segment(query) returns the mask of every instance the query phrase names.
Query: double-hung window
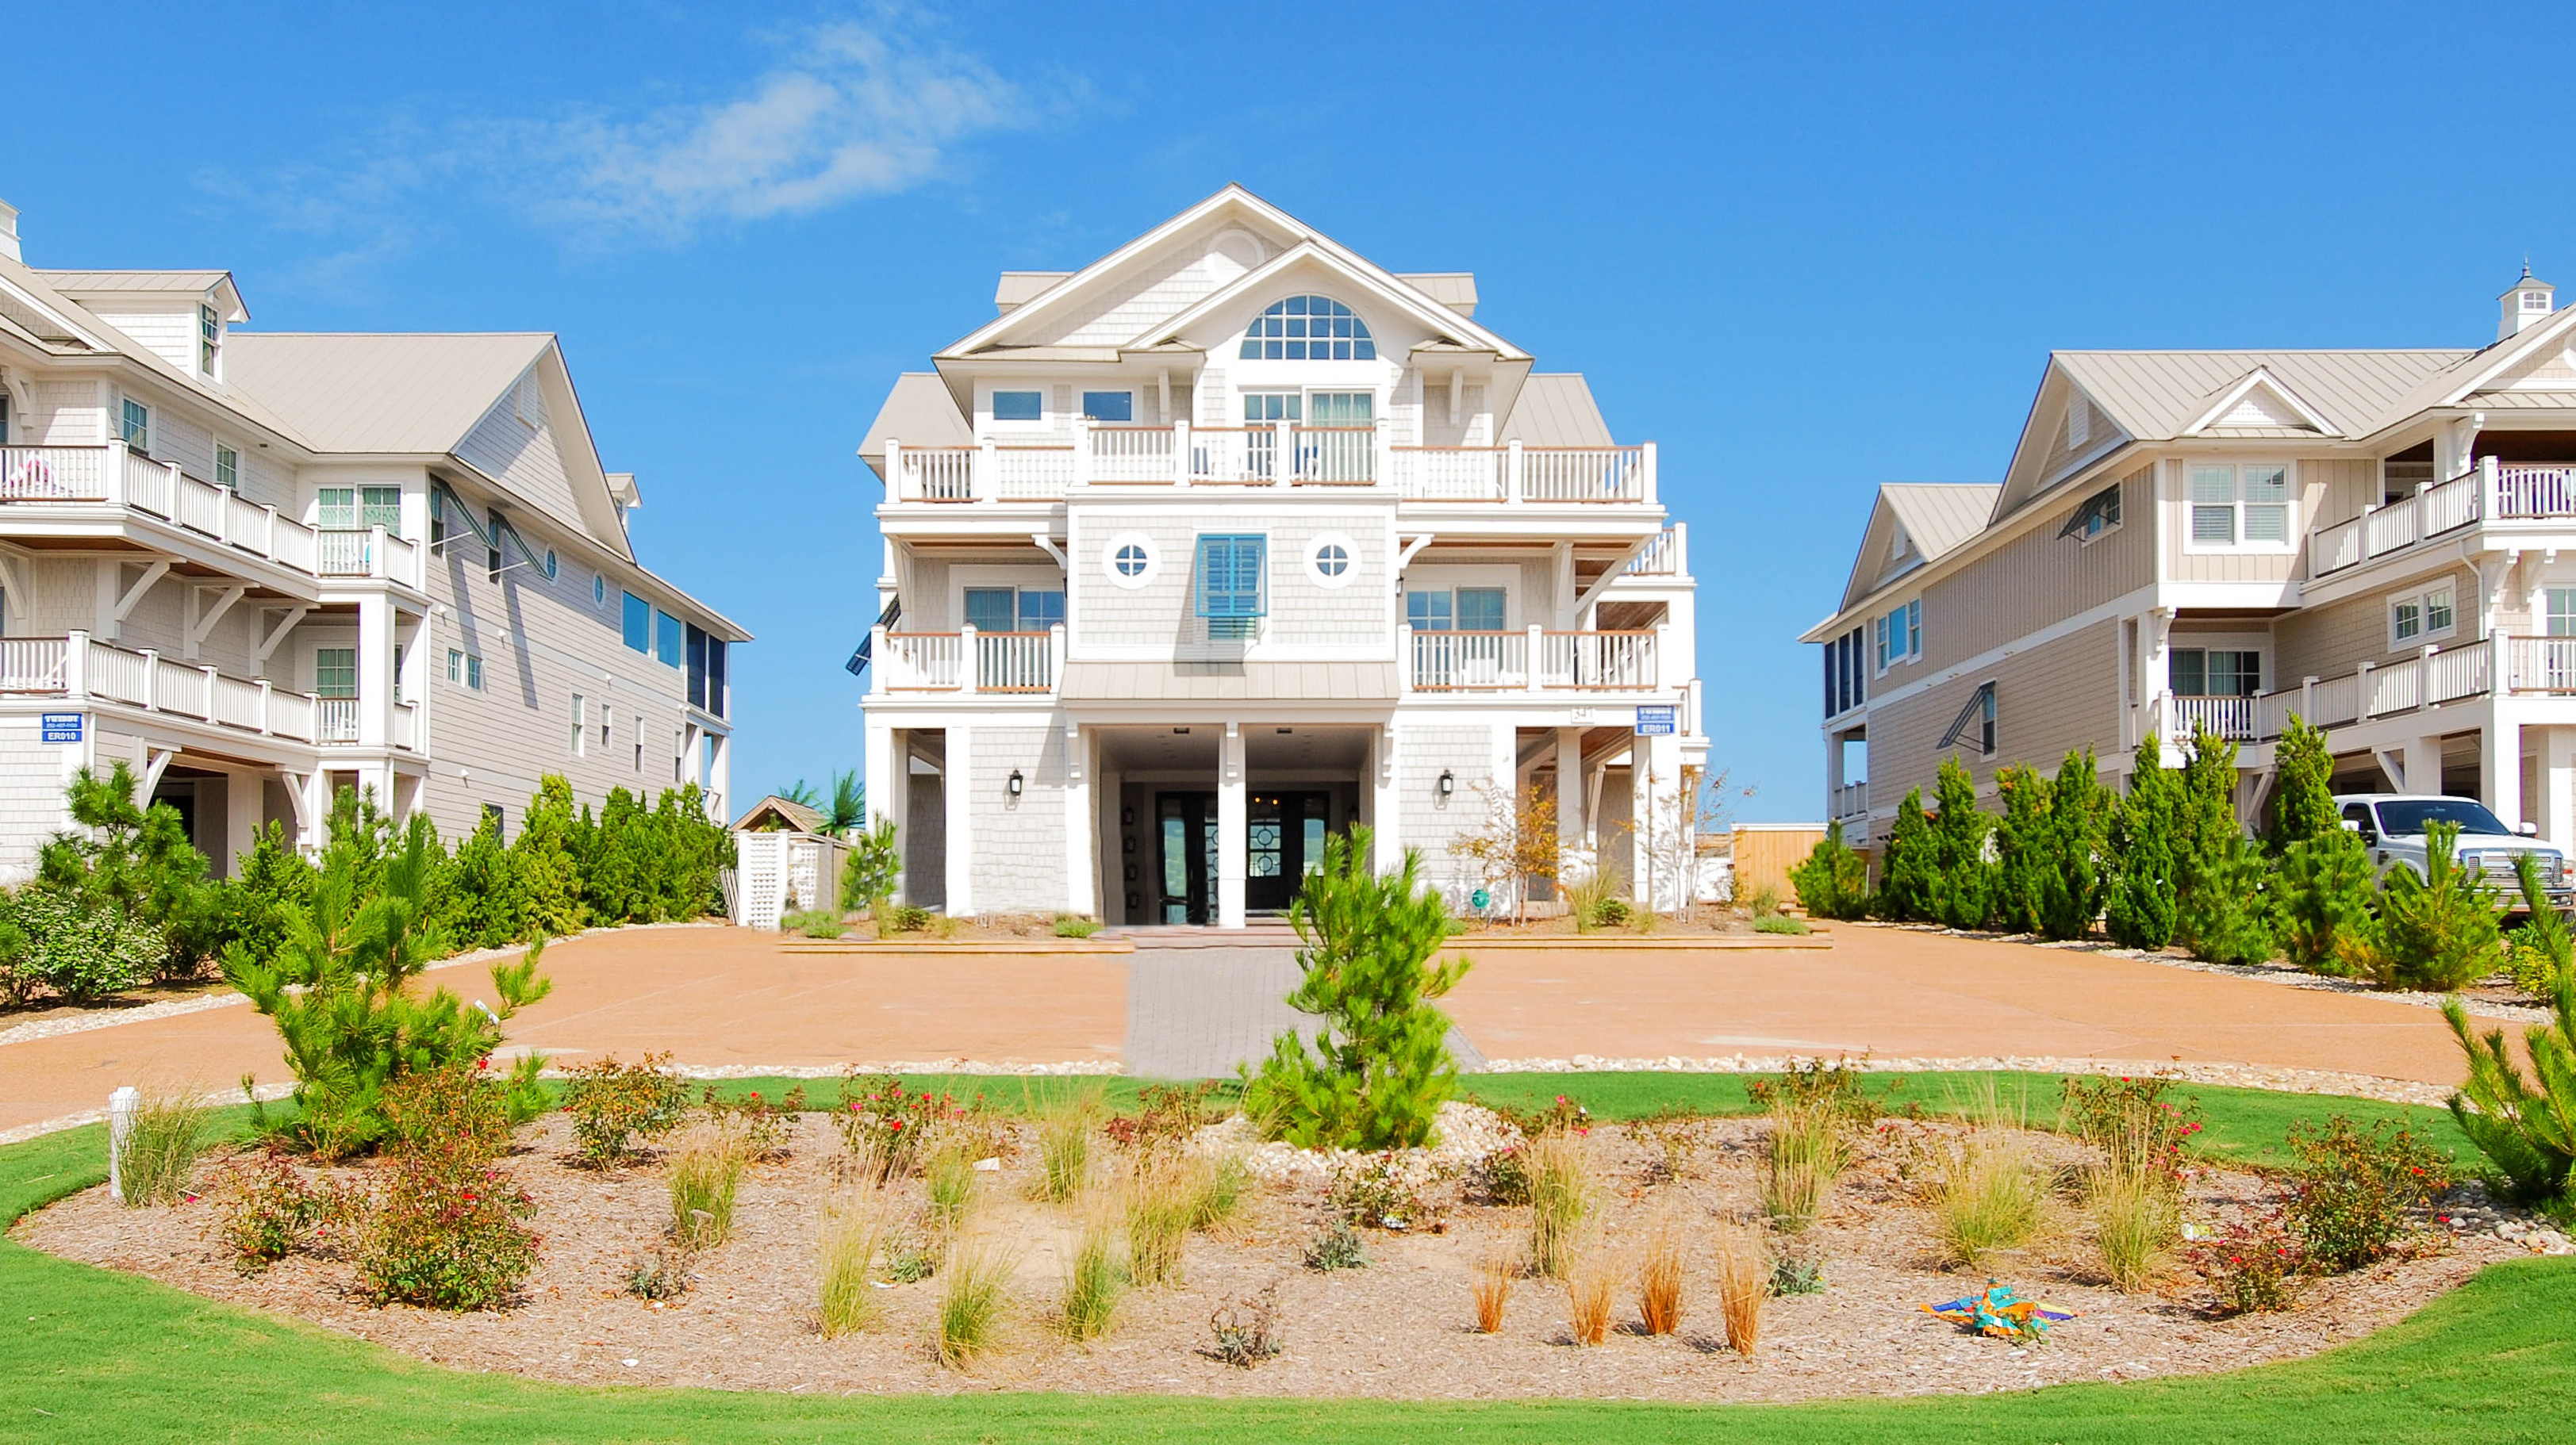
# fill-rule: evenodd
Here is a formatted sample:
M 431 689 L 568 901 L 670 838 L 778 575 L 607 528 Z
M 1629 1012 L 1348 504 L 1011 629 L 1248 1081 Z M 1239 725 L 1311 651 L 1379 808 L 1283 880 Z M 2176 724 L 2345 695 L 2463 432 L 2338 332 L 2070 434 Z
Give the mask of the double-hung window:
M 2260 693 L 2261 659 L 2258 650 L 2175 648 L 2170 659 L 2170 691 L 2180 697 L 2251 697 Z
M 2389 635 L 2392 649 L 2414 646 L 2452 635 L 2456 629 L 2455 591 L 2451 584 L 2447 584 L 2400 596 L 2390 601 Z
M 317 648 L 315 652 L 315 693 L 318 697 L 332 699 L 351 699 L 357 697 L 357 650 L 353 648 Z
M 240 477 L 240 457 L 236 448 L 219 443 L 214 448 L 214 468 L 216 484 L 230 491 L 238 492 Z
M 1892 665 L 1916 660 L 1922 653 L 1921 601 L 1917 599 L 1897 607 L 1873 620 L 1872 629 L 1875 670 L 1884 674 Z
M 1197 540 L 1196 575 L 1197 583 L 1196 614 L 1205 621 L 1210 640 L 1242 640 L 1254 637 L 1266 612 L 1266 537 L 1259 534 L 1201 535 Z
M 400 535 L 401 488 L 389 486 L 369 486 L 360 488 L 328 487 L 318 489 L 318 524 L 322 530 L 361 530 L 381 525 L 393 534 Z
M 151 433 L 149 407 L 130 398 L 121 398 L 119 419 L 120 436 L 127 447 L 149 452 Z
M 576 757 L 586 754 L 587 732 L 587 700 L 584 695 L 576 693 L 571 695 L 571 751 Z
M 199 308 L 199 347 L 200 375 L 211 379 L 217 374 L 222 334 L 220 318 L 214 306 L 201 304 Z
M 2287 464 L 2195 464 L 2188 468 L 2189 546 L 2198 550 L 2241 548 L 2255 550 L 2288 550 L 2292 544 L 2292 509 Z

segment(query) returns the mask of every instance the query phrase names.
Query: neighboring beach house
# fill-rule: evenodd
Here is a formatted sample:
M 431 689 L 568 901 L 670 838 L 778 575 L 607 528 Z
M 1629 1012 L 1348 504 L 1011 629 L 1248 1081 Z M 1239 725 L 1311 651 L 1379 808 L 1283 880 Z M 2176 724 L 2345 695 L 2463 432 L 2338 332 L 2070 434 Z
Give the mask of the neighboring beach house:
M 721 819 L 730 759 L 729 649 L 749 635 L 638 563 L 625 524 L 640 499 L 633 477 L 602 470 L 556 339 L 546 334 L 269 334 L 237 330 L 249 316 L 229 272 L 33 270 L 21 261 L 14 211 L 0 205 L 0 877 L 23 876 L 43 840 L 68 825 L 62 788 L 76 769 L 130 762 L 149 796 L 177 808 L 220 874 L 271 820 L 314 844 L 335 787 L 368 788 L 398 816 L 425 808 L 451 838 L 496 813 L 512 835 L 542 775 L 561 774 L 588 803 L 621 785 L 647 796 L 695 780 Z
M 993 318 L 894 384 L 861 449 L 884 484 L 880 619 L 852 668 L 872 668 L 865 705 L 869 799 L 901 826 L 906 900 L 959 912 L 1066 911 L 1123 923 L 1218 923 L 1282 909 L 1329 834 L 1369 824 L 1385 865 L 1407 846 L 1429 854 L 1433 880 L 1465 901 L 1475 885 L 1448 845 L 1486 820 L 1495 791 L 1537 788 L 1556 800 L 1564 843 L 1652 890 L 1640 859 L 1688 856 L 1656 843 L 1704 764 L 1685 535 L 1659 504 L 1655 445 L 1616 442 L 1580 375 L 1537 373 L 1533 357 L 1483 323 L 1470 273 L 1392 274 L 1246 192 L 1232 186 L 1077 272 L 1004 273 Z
M 1836 612 L 1801 637 L 1821 648 L 1828 809 L 1855 839 L 1882 840 L 1907 789 L 1931 785 L 1942 757 L 1959 757 L 1989 794 L 1997 768 L 2017 762 L 2052 770 L 2070 748 L 2095 748 L 2108 771 L 2124 772 L 2140 739 L 2186 740 L 2198 725 L 2240 742 L 2240 812 L 2253 819 L 2269 782 L 2273 743 L 2293 713 L 2329 728 L 2338 791 L 2440 792 L 2480 798 L 2509 824 L 2528 820 L 2565 845 L 2576 841 L 2576 310 L 2529 273 L 2503 294 L 2496 341 L 2480 350 L 2055 352 L 2000 486 L 1882 486 Z

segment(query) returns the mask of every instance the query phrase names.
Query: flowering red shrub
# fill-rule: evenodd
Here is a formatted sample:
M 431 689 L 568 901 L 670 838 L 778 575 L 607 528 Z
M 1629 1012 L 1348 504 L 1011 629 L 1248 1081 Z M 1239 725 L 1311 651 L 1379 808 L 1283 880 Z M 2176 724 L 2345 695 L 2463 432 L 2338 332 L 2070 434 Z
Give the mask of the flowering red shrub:
M 964 1111 L 949 1094 L 908 1090 L 900 1077 L 852 1074 L 844 1078 L 840 1106 L 833 1115 L 851 1154 L 876 1160 L 879 1180 L 912 1172 L 926 1148 L 922 1140 L 942 1125 L 963 1117 Z
M 385 1202 L 377 1212 L 358 1272 L 362 1287 L 380 1303 L 400 1302 L 458 1311 L 488 1309 L 507 1303 L 534 1266 L 539 1236 L 524 1223 L 535 1214 L 534 1200 L 488 1163 L 469 1163 L 466 1150 L 426 1148 L 405 1152 L 396 1160 Z
M 702 1092 L 701 1103 L 708 1117 L 717 1123 L 738 1126 L 751 1157 L 765 1160 L 784 1156 L 788 1132 L 796 1116 L 806 1108 L 806 1094 L 801 1085 L 792 1088 L 777 1100 L 767 1100 L 760 1091 L 751 1091 L 740 1098 L 721 1097 L 716 1086 L 709 1083 Z
M 232 1253 L 237 1271 L 248 1277 L 295 1252 L 333 1253 L 362 1232 L 372 1202 L 362 1188 L 307 1180 L 273 1143 L 255 1164 L 236 1165 L 221 1188 L 223 1213 L 213 1227 L 218 1240 Z
M 2067 1131 L 2104 1150 L 2113 1175 L 2148 1180 L 2180 1188 L 2185 1144 L 2203 1128 L 2197 1099 L 2166 1097 L 2175 1081 L 2168 1077 L 2069 1077 L 2064 1085 L 2060 1116 Z
M 2297 1162 L 2288 1215 L 2300 1238 L 2309 1267 L 2322 1273 L 2346 1270 L 2385 1258 L 2412 1229 L 2408 1214 L 2448 1191 L 2452 1182 L 2450 1158 L 2403 1121 L 2382 1120 L 2365 1133 L 2340 1114 L 2320 1128 L 2303 1119 L 2292 1126 L 2287 1140 Z
M 562 1109 L 571 1116 L 582 1160 L 594 1167 L 606 1167 L 631 1159 L 642 1140 L 664 1134 L 680 1122 L 689 1104 L 685 1083 L 669 1070 L 671 1056 L 647 1054 L 638 1064 L 621 1064 L 612 1056 L 568 1070 Z
M 2234 1314 L 2285 1310 L 2291 1307 L 2294 1279 L 2306 1264 L 2302 1249 L 2276 1211 L 2204 1245 L 2199 1252 L 2201 1270 L 2217 1289 L 2221 1313 Z

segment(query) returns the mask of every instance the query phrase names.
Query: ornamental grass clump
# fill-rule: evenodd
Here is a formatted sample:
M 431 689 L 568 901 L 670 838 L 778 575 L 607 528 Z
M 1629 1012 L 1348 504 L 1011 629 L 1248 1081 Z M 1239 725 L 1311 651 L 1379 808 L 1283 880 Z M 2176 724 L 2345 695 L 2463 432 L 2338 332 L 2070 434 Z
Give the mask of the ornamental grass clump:
M 2105 1174 L 2087 1185 L 2085 1209 L 2093 1228 L 2097 1253 L 2104 1274 L 2118 1290 L 2134 1293 L 2146 1289 L 2169 1263 L 2170 1251 L 2181 1236 L 2181 1204 L 2173 1192 L 2153 1180 L 2132 1175 Z
M 1526 1155 L 1531 1216 L 1528 1256 L 1530 1272 L 1545 1278 L 1563 1278 L 1574 1257 L 1578 1234 L 1593 1211 L 1597 1192 L 1588 1155 L 1577 1140 L 1563 1133 L 1548 1133 L 1531 1140 Z
M 1127 1273 L 1117 1255 L 1118 1229 L 1115 1220 L 1096 1213 L 1087 1220 L 1065 1270 L 1059 1307 L 1059 1328 L 1064 1337 L 1075 1342 L 1087 1342 L 1107 1334 L 1127 1285 Z
M 1758 1347 L 1762 1306 L 1774 1283 L 1775 1268 L 1759 1230 L 1731 1224 L 1720 1229 L 1714 1239 L 1716 1263 L 1715 1288 L 1728 1346 L 1744 1357 L 1751 1357 Z
M 954 1237 L 962 1227 L 974 1205 L 977 1191 L 974 1164 L 967 1151 L 951 1143 L 933 1149 L 924 1165 L 923 1176 L 927 1201 L 926 1223 L 932 1233 L 941 1237 Z
M 1517 1272 L 1517 1261 L 1508 1250 L 1497 1250 L 1486 1255 L 1479 1262 L 1473 1288 L 1473 1300 L 1477 1332 L 1489 1335 L 1499 1333 L 1503 1325 L 1513 1282 Z
M 1055 1102 L 1040 1111 L 1036 1127 L 1040 1168 L 1035 1184 L 1038 1197 L 1050 1203 L 1064 1203 L 1080 1192 L 1087 1178 L 1102 1096 L 1096 1084 L 1069 1099 Z
M 1939 1251 L 1946 1266 L 1979 1268 L 1995 1253 L 2023 1248 L 2042 1231 L 2048 1200 L 2048 1181 L 2032 1160 L 2026 1143 L 2013 1131 L 1986 1127 L 1962 1138 L 1939 1164 L 1935 1179 L 1934 1218 Z
M 1008 1304 L 1008 1286 L 1012 1273 L 1012 1261 L 993 1245 L 980 1242 L 955 1247 L 940 1272 L 944 1283 L 938 1309 L 934 1347 L 939 1362 L 951 1368 L 962 1369 L 996 1346 Z
M 1641 1322 L 1647 1334 L 1654 1336 L 1674 1334 L 1679 1329 L 1685 1306 L 1685 1276 L 1680 1248 L 1668 1224 L 1659 1223 L 1649 1235 L 1640 1260 L 1637 1279 L 1637 1301 Z
M 1832 1106 L 1797 1102 L 1785 1094 L 1775 1098 L 1771 1112 L 1762 1183 L 1762 1208 L 1775 1227 L 1785 1233 L 1797 1233 L 1812 1225 L 1836 1181 L 1850 1164 L 1850 1150 L 1842 1118 Z
M 881 1321 L 882 1312 L 870 1274 L 887 1241 L 883 1221 L 865 1195 L 833 1201 L 824 1211 L 818 1238 L 820 1273 L 817 1302 L 820 1332 L 827 1340 L 873 1328 Z
M 122 1204 L 130 1208 L 180 1203 L 195 1166 L 207 1147 L 213 1112 L 192 1096 L 174 1093 L 145 1096 L 131 1118 L 117 1161 Z
M 673 1148 L 669 1188 L 672 1238 L 684 1248 L 701 1249 L 721 1244 L 731 1233 L 738 1187 L 754 1153 L 744 1129 L 722 1121 L 706 1121 L 692 1127 Z
M 909 1090 L 901 1078 L 888 1075 L 866 1075 L 853 1071 L 843 1077 L 839 1106 L 832 1114 L 850 1156 L 876 1169 L 876 1183 L 914 1173 L 931 1147 L 930 1137 L 964 1117 L 965 1112 L 948 1094 Z
M 1563 1273 L 1568 1299 L 1570 1331 L 1576 1344 L 1599 1345 L 1605 1341 L 1611 1326 L 1619 1273 L 1606 1251 L 1589 1247 L 1576 1252 Z
M 1123 1224 L 1127 1242 L 1130 1277 L 1138 1287 L 1149 1288 L 1179 1282 L 1187 1237 L 1200 1206 L 1202 1187 L 1194 1161 L 1149 1150 L 1132 1159 L 1122 1193 Z
M 2084 1175 L 2084 1203 L 2103 1275 L 2125 1293 L 2145 1289 L 2163 1270 L 2183 1233 L 2184 1143 L 2201 1130 L 2197 1101 L 2167 1098 L 2172 1080 L 2159 1077 L 2068 1079 L 2061 1114 L 2069 1131 L 2102 1151 L 2102 1159 Z

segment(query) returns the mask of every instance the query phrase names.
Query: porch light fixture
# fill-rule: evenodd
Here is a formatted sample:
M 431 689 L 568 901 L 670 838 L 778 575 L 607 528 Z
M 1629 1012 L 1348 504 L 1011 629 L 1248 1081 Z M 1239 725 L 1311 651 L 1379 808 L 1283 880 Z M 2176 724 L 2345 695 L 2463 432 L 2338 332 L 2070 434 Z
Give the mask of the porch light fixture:
M 1022 795 L 1024 786 L 1023 776 L 1020 770 L 1014 769 L 1009 775 L 1006 786 L 1008 795 L 1015 799 Z
M 1445 768 L 1437 781 L 1437 791 L 1440 797 L 1446 798 L 1454 794 L 1455 784 L 1454 772 Z

